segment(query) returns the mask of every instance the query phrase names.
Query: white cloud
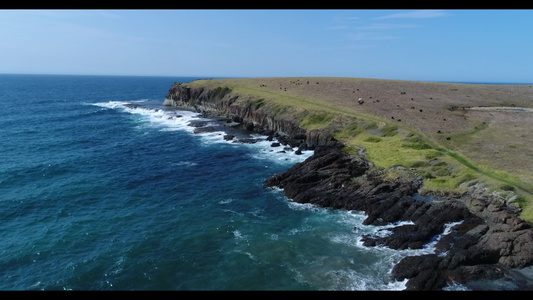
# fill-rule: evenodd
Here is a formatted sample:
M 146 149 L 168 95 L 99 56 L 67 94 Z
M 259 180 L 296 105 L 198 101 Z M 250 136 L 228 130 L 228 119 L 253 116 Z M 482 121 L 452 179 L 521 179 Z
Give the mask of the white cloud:
M 329 30 L 343 30 L 349 28 L 351 23 L 360 19 L 358 17 L 348 16 L 338 16 L 333 19 L 333 21 L 335 24 L 328 27 L 326 28 Z
M 354 41 L 367 41 L 374 40 L 372 41 L 379 40 L 387 40 L 396 39 L 396 37 L 388 35 L 377 35 L 370 33 L 354 33 L 356 34 L 352 34 L 348 35 L 349 40 Z
M 370 25 L 357 27 L 357 29 L 370 30 L 382 30 L 382 29 L 386 30 L 391 29 L 397 29 L 410 28 L 419 27 L 418 25 L 408 24 L 400 24 L 380 23 L 375 23 Z
M 343 30 L 348 28 L 348 26 L 344 25 L 335 25 L 337 26 L 332 26 L 325 28 L 328 30 Z
M 416 19 L 433 18 L 446 16 L 449 14 L 448 13 L 442 10 L 418 10 L 416 11 L 412 11 L 408 12 L 398 13 L 386 15 L 376 18 L 377 19 L 385 19 L 406 18 Z

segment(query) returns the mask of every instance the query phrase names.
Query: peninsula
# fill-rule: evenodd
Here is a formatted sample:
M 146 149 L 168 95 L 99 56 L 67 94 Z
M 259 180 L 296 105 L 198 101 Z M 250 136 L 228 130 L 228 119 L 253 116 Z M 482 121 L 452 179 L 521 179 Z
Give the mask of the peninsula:
M 452 226 L 450 232 L 438 240 L 436 254 L 405 258 L 395 266 L 391 275 L 397 280 L 408 279 L 407 290 L 439 290 L 453 282 L 463 283 L 470 280 L 508 277 L 517 280 L 516 271 L 533 265 L 533 151 L 529 146 L 533 140 L 533 85 L 489 85 L 350 78 L 312 77 L 281 78 L 208 79 L 173 85 L 166 95 L 164 105 L 201 112 L 207 117 L 223 118 L 232 126 L 274 137 L 283 144 L 315 151 L 312 156 L 283 173 L 271 175 L 263 185 L 280 187 L 292 201 L 333 208 L 364 211 L 367 216 L 364 224 L 381 225 L 408 220 L 412 224 L 396 227 L 390 235 L 366 236 L 363 241 L 366 246 L 382 245 L 393 249 L 420 248 L 442 233 L 447 226 Z

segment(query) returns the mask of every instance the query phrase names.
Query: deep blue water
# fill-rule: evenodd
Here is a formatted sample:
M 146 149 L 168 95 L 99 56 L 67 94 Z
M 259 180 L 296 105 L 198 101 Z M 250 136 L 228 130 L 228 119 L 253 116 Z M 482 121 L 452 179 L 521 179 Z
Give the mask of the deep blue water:
M 33 75 L 0 75 L 0 271 L 0 290 L 400 290 L 405 288 L 404 282 L 390 282 L 389 271 L 403 256 L 431 252 L 431 246 L 419 251 L 394 251 L 384 248 L 365 248 L 360 243 L 361 235 L 375 232 L 380 228 L 360 225 L 365 217 L 361 212 L 337 211 L 292 203 L 280 190 L 263 187 L 262 183 L 268 176 L 284 170 L 312 154 L 279 153 L 266 142 L 243 144 L 224 141 L 222 132 L 195 134 L 188 121 L 200 118 L 194 113 L 162 107 L 165 94 L 174 82 L 187 82 L 196 78 Z M 137 109 L 128 108 L 127 103 L 141 105 Z

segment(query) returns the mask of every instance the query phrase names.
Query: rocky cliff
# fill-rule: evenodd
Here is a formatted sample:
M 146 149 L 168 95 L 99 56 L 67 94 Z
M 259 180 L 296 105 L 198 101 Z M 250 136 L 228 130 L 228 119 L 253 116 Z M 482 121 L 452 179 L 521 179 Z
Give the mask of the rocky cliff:
M 170 89 L 165 98 L 164 105 L 193 110 L 201 113 L 206 117 L 225 117 L 228 121 L 248 130 L 269 136 L 274 134 L 281 143 L 287 144 L 293 147 L 298 147 L 302 150 L 312 150 L 318 145 L 323 145 L 333 138 L 331 135 L 320 131 L 307 131 L 299 126 L 295 120 L 274 116 L 272 112 L 267 109 L 260 109 L 263 103 L 254 99 L 243 99 L 243 97 L 232 95 L 230 89 L 226 88 L 221 88 L 211 89 L 202 87 L 196 88 L 190 88 L 183 84 L 175 83 Z
M 264 182 L 265 186 L 282 188 L 286 196 L 299 203 L 310 203 L 323 207 L 363 211 L 368 215 L 364 224 L 381 225 L 402 221 L 410 221 L 408 225 L 395 227 L 389 235 L 365 236 L 362 243 L 369 247 L 380 245 L 396 249 L 420 249 L 442 233 L 447 225 L 454 224 L 449 233 L 438 240 L 435 254 L 405 258 L 393 268 L 392 277 L 397 280 L 408 279 L 407 290 L 439 290 L 454 282 L 463 283 L 478 279 L 508 278 L 523 288 L 531 288 L 531 283 L 516 276 L 515 269 L 533 265 L 533 227 L 518 217 L 518 209 L 514 206 L 509 206 L 495 196 L 480 192 L 473 187 L 463 194 L 447 194 L 422 199 L 416 195 L 423 179 L 406 168 L 398 167 L 386 170 L 377 170 L 366 158 L 364 152 L 354 153 L 349 151 L 327 131 L 307 131 L 299 126 L 297 121 L 284 119 L 265 109 L 259 109 L 263 103 L 254 99 L 240 99 L 227 88 L 190 88 L 183 84 L 174 84 L 166 96 L 165 105 L 198 111 L 209 117 L 224 117 L 248 130 L 277 137 L 283 143 L 302 148 L 314 150 L 314 154 L 305 161 L 295 165 L 285 172 L 273 175 Z

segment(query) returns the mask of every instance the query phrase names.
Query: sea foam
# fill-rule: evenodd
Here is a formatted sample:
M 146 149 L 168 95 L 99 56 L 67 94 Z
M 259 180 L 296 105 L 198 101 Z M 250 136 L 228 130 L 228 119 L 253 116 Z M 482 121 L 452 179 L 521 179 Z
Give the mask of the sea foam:
M 228 134 L 220 123 L 212 119 L 204 118 L 198 113 L 190 111 L 170 109 L 155 108 L 143 105 L 146 100 L 139 100 L 135 101 L 113 101 L 96 103 L 92 104 L 106 109 L 112 109 L 140 116 L 141 120 L 150 126 L 155 126 L 164 131 L 185 131 L 199 137 L 203 143 L 208 145 L 220 143 L 229 144 L 250 148 L 254 150 L 250 156 L 256 159 L 266 160 L 270 163 L 272 162 L 291 165 L 303 161 L 313 154 L 313 151 L 307 150 L 297 154 L 295 148 L 281 146 L 277 147 L 272 146 L 277 140 L 267 141 L 266 137 L 258 134 L 242 134 L 244 141 L 238 137 L 231 139 L 223 138 Z M 195 133 L 195 130 L 200 127 L 211 128 L 213 129 Z M 203 126 L 194 125 L 199 123 Z

